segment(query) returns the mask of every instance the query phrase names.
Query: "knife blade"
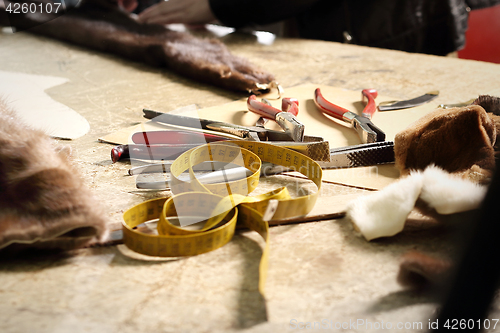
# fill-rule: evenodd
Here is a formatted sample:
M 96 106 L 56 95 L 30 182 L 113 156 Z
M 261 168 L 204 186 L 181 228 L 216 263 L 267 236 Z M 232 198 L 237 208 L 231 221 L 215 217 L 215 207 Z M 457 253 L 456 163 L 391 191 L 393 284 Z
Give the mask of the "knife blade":
M 175 115 L 151 110 L 143 109 L 144 117 L 150 119 L 155 122 L 170 125 L 186 127 L 201 130 L 211 130 L 236 136 L 242 139 L 261 141 L 294 141 L 287 133 L 283 132 L 266 129 L 262 127 L 252 126 L 243 126 L 217 121 L 199 118 L 188 117 L 179 115 Z
M 390 141 L 384 141 L 330 149 L 330 162 L 317 161 L 322 169 L 332 169 L 370 166 L 393 163 L 395 159 L 394 154 L 394 142 Z M 218 166 L 226 170 L 215 170 L 217 171 L 202 176 L 198 179 L 205 183 L 209 183 L 240 179 L 248 174 L 248 170 L 243 167 L 224 164 L 226 165 Z M 138 188 L 159 189 L 167 189 L 169 185 L 167 179 L 155 180 L 150 178 L 146 179 L 143 175 L 137 182 Z M 267 162 L 264 162 L 261 168 L 260 176 L 268 176 L 286 172 L 292 172 L 296 170 Z M 158 168 L 152 165 L 137 168 L 132 172 L 128 174 L 134 174 L 154 172 L 169 172 L 170 163 L 158 164 Z M 211 164 L 210 168 L 215 167 Z
M 245 178 L 251 176 L 252 172 L 244 167 L 237 167 L 235 168 L 225 169 L 199 175 L 196 177 L 198 181 L 204 184 L 224 183 Z M 136 183 L 136 187 L 142 189 L 154 189 L 158 190 L 170 188 L 170 173 L 158 175 L 159 174 L 144 174 L 137 175 Z M 192 180 L 189 173 L 186 173 L 179 176 L 182 181 L 189 182 Z
M 206 184 L 223 183 L 242 179 L 251 176 L 252 172 L 244 167 L 234 164 L 225 164 L 219 169 L 211 172 L 199 174 L 196 177 L 199 182 Z M 166 190 L 170 188 L 170 174 L 165 171 L 170 169 L 170 165 L 165 164 L 161 164 L 163 172 L 155 168 L 148 170 L 142 170 L 142 173 L 135 173 L 141 171 L 137 168 L 135 172 L 129 174 L 137 174 L 136 184 L 136 188 L 143 189 Z M 260 176 L 268 176 L 288 171 L 288 168 L 267 162 L 263 162 L 261 167 Z M 179 179 L 188 182 L 192 180 L 189 173 L 180 174 Z M 163 174 L 158 175 L 159 171 Z
M 160 112 L 152 110 L 143 109 L 144 117 L 160 124 L 179 126 L 200 130 L 209 130 L 218 132 L 221 135 L 229 134 L 228 138 L 233 139 L 236 137 L 246 140 L 257 141 L 281 141 L 294 142 L 289 133 L 268 129 L 261 126 L 243 126 L 224 122 L 198 118 L 189 117 Z M 323 137 L 303 135 L 303 142 L 319 142 L 324 141 Z
M 378 107 L 380 111 L 398 110 L 408 108 L 415 107 L 428 102 L 435 98 L 439 95 L 439 91 L 435 90 L 437 91 L 432 91 L 427 93 L 423 95 L 409 100 L 399 101 L 387 101 L 379 103 Z

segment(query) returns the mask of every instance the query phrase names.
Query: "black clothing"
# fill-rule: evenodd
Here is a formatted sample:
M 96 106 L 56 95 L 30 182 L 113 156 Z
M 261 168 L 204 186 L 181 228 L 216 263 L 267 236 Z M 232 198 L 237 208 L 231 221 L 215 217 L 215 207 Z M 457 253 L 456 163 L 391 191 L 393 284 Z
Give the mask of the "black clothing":
M 237 28 L 259 24 L 269 24 L 293 17 L 295 19 L 300 38 L 342 42 L 349 42 L 360 45 L 439 55 L 444 55 L 462 48 L 465 44 L 465 35 L 469 10 L 500 4 L 500 0 L 333 0 L 210 0 L 210 6 L 215 16 L 225 25 Z

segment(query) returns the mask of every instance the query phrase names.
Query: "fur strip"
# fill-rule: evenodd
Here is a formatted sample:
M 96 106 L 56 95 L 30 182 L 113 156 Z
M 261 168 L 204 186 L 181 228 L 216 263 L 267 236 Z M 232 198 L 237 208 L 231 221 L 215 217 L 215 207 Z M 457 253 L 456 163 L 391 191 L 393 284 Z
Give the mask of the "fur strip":
M 423 176 L 418 172 L 409 177 L 403 178 L 397 182 L 391 184 L 382 190 L 359 198 L 349 203 L 347 207 L 347 216 L 353 223 L 356 229 L 369 241 L 376 238 L 383 237 L 392 236 L 402 231 L 407 217 L 414 207 L 423 186 Z
M 357 230 L 369 241 L 376 238 L 392 236 L 402 231 L 407 217 L 415 206 L 416 200 L 420 199 L 440 214 L 453 214 L 479 208 L 487 190 L 487 186 L 477 184 L 453 174 L 451 174 L 433 165 L 426 168 L 423 172 L 416 171 L 378 192 L 364 196 L 348 204 L 347 209 L 347 216 L 352 222 Z

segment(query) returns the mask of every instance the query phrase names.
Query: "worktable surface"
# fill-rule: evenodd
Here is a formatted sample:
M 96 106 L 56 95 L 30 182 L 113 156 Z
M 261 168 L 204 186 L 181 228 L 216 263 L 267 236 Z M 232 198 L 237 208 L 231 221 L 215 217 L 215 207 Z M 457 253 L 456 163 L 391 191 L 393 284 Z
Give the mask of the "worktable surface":
M 254 232 L 239 232 L 229 244 L 213 252 L 185 259 L 149 261 L 131 258 L 123 245 L 81 249 L 65 255 L 10 259 L 3 257 L 0 266 L 0 332 L 7 332 L 280 332 L 294 330 L 300 322 L 320 323 L 339 332 L 339 323 L 344 325 L 344 331 L 355 332 L 378 331 L 376 323 L 407 324 L 406 332 L 421 331 L 433 317 L 437 304 L 435 297 L 406 290 L 395 282 L 401 255 L 412 249 L 439 256 L 449 253 L 448 229 L 436 227 L 407 226 L 403 233 L 391 238 L 368 242 L 354 233 L 349 221 L 340 219 L 271 227 L 271 247 L 265 301 L 257 290 L 258 271 L 262 242 Z M 98 142 L 96 138 L 143 121 L 142 108 L 169 111 L 193 104 L 202 108 L 228 103 L 245 96 L 186 79 L 170 72 L 22 32 L 13 34 L 3 31 L 0 35 L 0 70 L 63 77 L 70 81 L 46 91 L 52 98 L 74 109 L 89 121 L 91 128 L 88 134 L 76 140 L 61 142 L 72 146 L 74 160 L 86 183 L 105 206 L 110 228 L 120 227 L 122 213 L 133 205 L 155 196 L 135 189 L 134 178 L 126 176 L 130 163 L 110 163 L 110 145 Z M 436 104 L 462 102 L 483 94 L 500 95 L 500 65 L 453 58 L 422 55 L 326 42 L 295 39 L 277 39 L 269 45 L 259 43 L 253 34 L 232 33 L 221 38 L 233 53 L 244 57 L 273 73 L 285 88 L 307 83 L 322 84 L 357 91 L 371 86 L 394 98 L 407 99 L 432 90 L 440 90 Z M 333 185 L 323 202 L 334 201 L 336 192 L 360 193 L 364 190 Z M 359 320 L 376 325 L 346 326 Z M 500 308 L 496 306 L 492 314 L 500 318 Z

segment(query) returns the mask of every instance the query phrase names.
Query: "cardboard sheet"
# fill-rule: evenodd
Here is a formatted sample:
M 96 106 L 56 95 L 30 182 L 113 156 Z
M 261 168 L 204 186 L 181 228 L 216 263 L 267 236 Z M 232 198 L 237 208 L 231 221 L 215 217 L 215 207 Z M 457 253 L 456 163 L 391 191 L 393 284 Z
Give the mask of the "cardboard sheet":
M 352 91 L 334 87 L 311 84 L 307 84 L 285 89 L 284 97 L 293 97 L 299 99 L 299 110 L 298 119 L 305 124 L 305 135 L 321 136 L 330 143 L 330 148 L 349 146 L 362 143 L 357 134 L 349 124 L 325 115 L 318 110 L 313 100 L 314 90 L 319 87 L 326 99 L 360 115 L 364 107 L 361 97 L 361 91 Z M 399 173 L 393 164 L 377 166 L 356 168 L 324 170 L 323 180 L 344 185 L 373 189 L 381 189 L 395 180 L 399 177 Z M 438 107 L 431 102 L 418 107 L 394 111 L 376 112 L 371 120 L 386 133 L 386 140 L 393 140 L 396 134 L 421 117 Z M 183 115 L 233 123 L 248 126 L 254 125 L 259 116 L 248 111 L 246 105 L 246 98 L 226 104 L 198 110 L 191 110 Z M 133 127 L 127 128 L 100 138 L 101 141 L 117 144 L 123 144 L 130 143 L 129 137 L 135 132 L 147 130 L 160 130 L 162 126 L 148 121 Z M 269 100 L 273 106 L 280 109 L 281 101 L 276 99 L 277 93 L 273 92 L 262 97 Z M 380 91 L 375 103 L 396 99 L 385 95 Z M 267 127 L 272 129 L 281 130 L 275 122 L 268 122 Z M 155 110 L 163 112 L 169 112 L 169 110 Z
M 13 72 L 0 71 L 0 96 L 25 124 L 39 130 L 43 131 L 50 136 L 57 138 L 68 139 L 75 139 L 84 135 L 89 131 L 90 127 L 86 119 L 74 110 L 61 103 L 54 101 L 44 90 L 62 84 L 68 81 L 66 78 L 47 76 L 35 75 Z

